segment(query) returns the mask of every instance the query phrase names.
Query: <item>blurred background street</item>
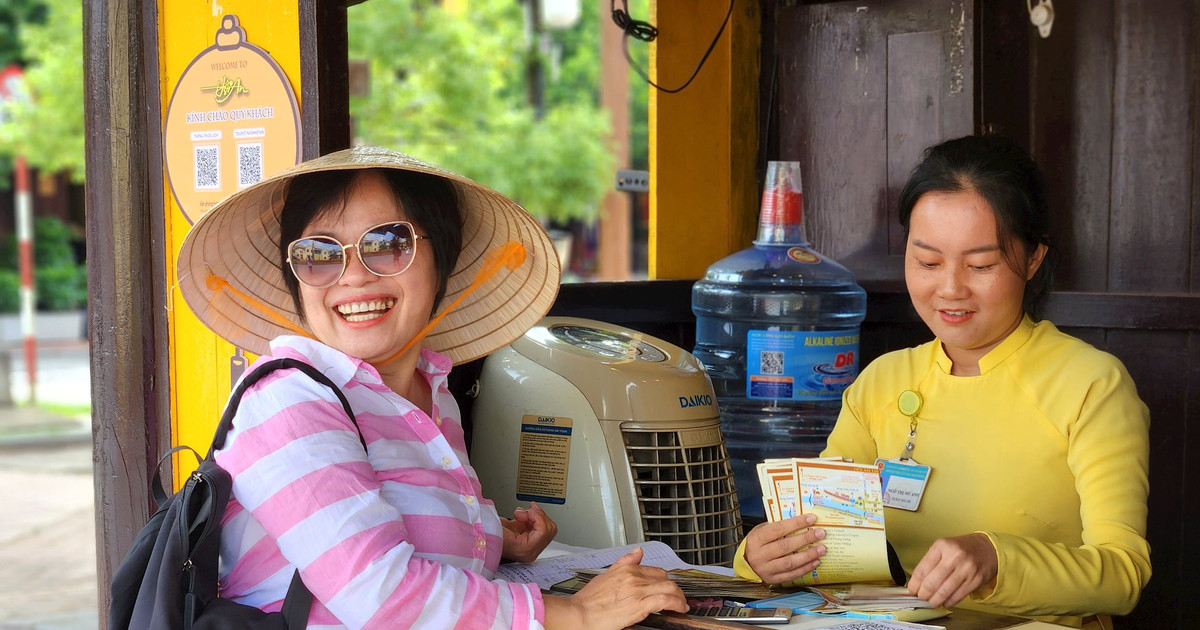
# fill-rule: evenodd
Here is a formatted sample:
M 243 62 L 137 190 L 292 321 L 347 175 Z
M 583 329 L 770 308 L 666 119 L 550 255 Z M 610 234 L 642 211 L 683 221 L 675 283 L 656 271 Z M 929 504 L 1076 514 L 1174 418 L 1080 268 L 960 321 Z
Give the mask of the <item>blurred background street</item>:
M 87 342 L 78 336 L 82 330 L 74 325 L 44 320 L 38 331 L 47 330 L 37 349 L 36 405 L 30 405 L 27 372 L 20 340 L 8 336 L 0 347 L 0 364 L 7 359 L 9 392 L 15 404 L 0 406 L 0 505 L 5 506 L 0 523 L 0 630 L 70 630 L 99 628 L 96 571 L 93 479 L 90 415 L 90 374 Z

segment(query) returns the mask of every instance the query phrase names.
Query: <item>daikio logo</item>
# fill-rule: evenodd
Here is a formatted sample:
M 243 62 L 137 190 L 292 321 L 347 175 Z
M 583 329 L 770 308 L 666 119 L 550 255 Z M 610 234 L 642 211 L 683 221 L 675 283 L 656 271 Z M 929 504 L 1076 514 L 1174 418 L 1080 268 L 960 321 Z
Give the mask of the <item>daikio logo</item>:
M 682 408 L 687 408 L 699 406 L 712 406 L 713 404 L 712 396 L 708 394 L 701 394 L 688 397 L 682 396 L 679 397 L 679 403 Z

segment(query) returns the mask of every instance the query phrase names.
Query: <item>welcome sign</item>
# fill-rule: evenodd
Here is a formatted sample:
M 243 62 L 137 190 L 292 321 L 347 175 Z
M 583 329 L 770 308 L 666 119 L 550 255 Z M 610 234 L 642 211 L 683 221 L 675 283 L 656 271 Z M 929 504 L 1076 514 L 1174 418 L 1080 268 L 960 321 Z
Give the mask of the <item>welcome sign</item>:
M 173 195 L 188 222 L 193 223 L 218 202 L 239 189 L 256 183 L 265 176 L 298 163 L 301 158 L 301 131 L 298 104 L 290 83 L 281 68 L 264 50 L 249 43 L 236 15 L 225 15 L 215 37 L 215 43 L 196 56 L 184 71 L 176 86 L 167 109 L 164 133 L 164 150 L 168 181 Z

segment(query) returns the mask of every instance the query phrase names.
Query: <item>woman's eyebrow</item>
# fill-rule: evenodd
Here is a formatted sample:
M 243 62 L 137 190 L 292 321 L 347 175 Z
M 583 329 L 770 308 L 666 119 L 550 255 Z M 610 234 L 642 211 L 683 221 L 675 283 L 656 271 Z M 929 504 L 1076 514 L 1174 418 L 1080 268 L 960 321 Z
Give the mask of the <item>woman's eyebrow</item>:
M 969 255 L 973 254 L 991 252 L 1000 250 L 1000 246 L 993 244 L 989 244 L 968 249 L 961 252 L 961 255 Z M 913 246 L 939 254 L 943 253 L 940 249 L 918 239 L 913 239 L 911 242 Z
M 933 246 L 918 239 L 912 239 L 911 244 L 916 247 L 936 253 L 940 254 L 942 253 L 940 249 Z

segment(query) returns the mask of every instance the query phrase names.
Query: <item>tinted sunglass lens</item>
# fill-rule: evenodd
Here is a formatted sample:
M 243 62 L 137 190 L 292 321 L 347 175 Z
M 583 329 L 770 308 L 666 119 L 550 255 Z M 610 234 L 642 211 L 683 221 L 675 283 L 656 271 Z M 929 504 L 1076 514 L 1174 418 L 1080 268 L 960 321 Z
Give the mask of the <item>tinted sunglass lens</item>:
M 359 249 L 364 265 L 374 273 L 384 276 L 396 275 L 407 269 L 413 256 L 413 235 L 408 225 L 404 223 L 397 223 L 374 228 L 363 235 Z
M 336 281 L 342 272 L 344 251 L 339 243 L 320 238 L 308 238 L 299 240 L 292 244 L 289 254 L 289 260 L 296 277 L 306 284 L 317 287 L 326 286 Z

